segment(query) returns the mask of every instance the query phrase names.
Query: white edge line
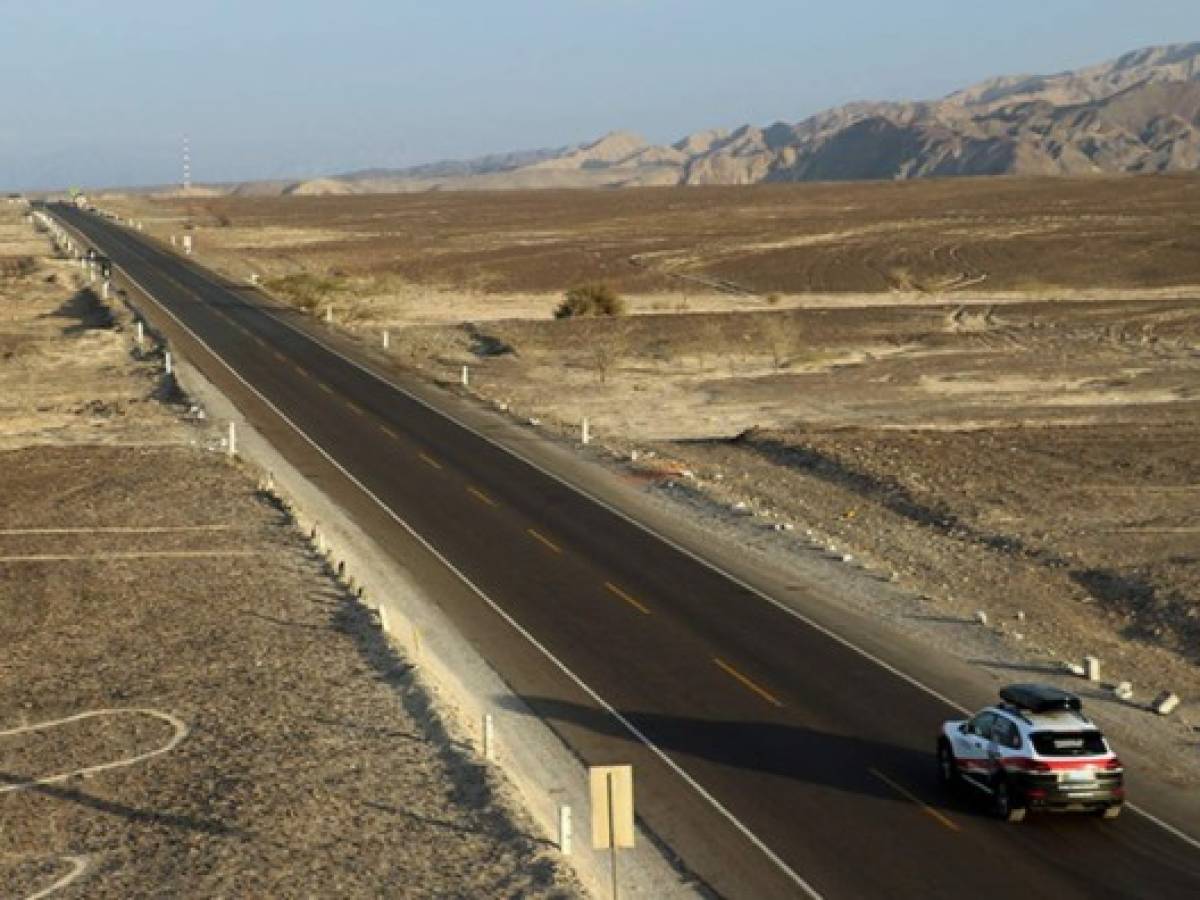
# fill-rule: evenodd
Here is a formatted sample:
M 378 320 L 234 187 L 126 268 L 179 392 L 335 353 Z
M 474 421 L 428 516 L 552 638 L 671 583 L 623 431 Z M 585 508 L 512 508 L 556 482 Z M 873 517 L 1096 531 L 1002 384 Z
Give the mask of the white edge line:
M 724 817 L 770 861 L 786 875 L 813 900 L 823 900 L 819 893 L 678 764 L 554 655 L 445 557 L 252 385 L 167 307 L 155 299 L 125 268 L 114 261 L 113 265 L 148 299 L 155 303 L 218 362 L 336 468 L 474 592 L 495 612 L 595 702 L 615 719 Z M 354 362 L 357 367 L 383 383 L 410 397 L 407 393 Z M 346 361 L 353 362 L 317 340 L 320 346 Z M 182 285 L 178 285 L 187 293 L 196 294 Z M 227 290 L 209 281 L 217 289 Z M 412 398 L 423 405 L 429 406 L 417 398 Z M 293 328 L 300 336 L 308 336 Z
M 781 611 L 795 618 L 882 668 L 897 677 L 942 702 L 952 709 L 965 715 L 969 715 L 971 710 L 897 668 L 869 651 L 864 649 L 800 612 L 791 608 L 712 562 L 702 557 L 646 524 L 637 520 L 581 487 L 549 470 L 512 448 L 500 443 L 449 413 L 435 406 L 363 364 L 347 356 L 318 337 L 300 329 L 274 314 L 270 307 L 254 303 L 253 307 L 295 333 L 309 340 L 388 387 L 402 394 L 423 407 L 471 433 L 492 446 L 523 462 L 539 472 L 598 505 L 650 535 L 657 538 L 690 558 L 754 594 Z M 1200 839 L 1195 838 L 1131 802 L 1123 804 L 1134 812 L 1196 849 L 1200 851 Z M 214 287 L 219 289 L 230 290 L 206 277 L 204 273 L 193 268 L 193 272 Z M 218 356 L 202 341 L 196 338 L 204 347 L 228 368 L 228 364 Z M 148 297 L 152 299 L 151 295 L 134 280 L 130 276 L 130 280 Z M 725 812 L 714 799 L 709 798 L 721 811 Z M 180 322 L 179 324 L 195 337 L 194 333 Z M 164 307 L 165 311 L 179 322 L 177 318 Z M 120 269 L 129 277 L 123 268 L 113 263 L 115 267 Z M 237 377 L 245 383 L 241 376 L 234 372 Z M 702 789 L 696 784 L 697 789 L 704 793 Z M 656 747 L 650 746 L 661 754 Z M 385 511 L 392 512 L 384 506 Z M 288 425 L 296 426 L 289 421 Z M 621 716 L 613 711 L 613 715 Z M 250 388 L 257 394 L 257 390 Z M 266 401 L 273 409 L 273 405 Z M 307 436 L 300 432 L 308 440 Z

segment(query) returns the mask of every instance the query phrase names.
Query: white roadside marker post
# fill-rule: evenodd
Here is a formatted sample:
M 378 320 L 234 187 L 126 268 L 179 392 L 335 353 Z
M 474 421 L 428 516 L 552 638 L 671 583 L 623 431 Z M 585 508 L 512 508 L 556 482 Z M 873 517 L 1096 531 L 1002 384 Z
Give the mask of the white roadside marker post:
M 1090 682 L 1098 682 L 1100 679 L 1100 659 L 1094 656 L 1085 656 L 1084 661 L 1085 677 Z
M 385 329 L 382 333 L 382 347 L 384 350 L 388 350 L 390 346 L 390 336 L 389 331 Z
M 326 307 L 325 320 L 328 323 L 333 323 L 334 319 L 334 312 L 332 304 Z
M 560 851 L 563 855 L 570 856 L 572 849 L 572 813 L 570 805 L 559 805 L 558 828 L 558 843 Z
M 136 323 L 136 342 L 139 348 L 142 347 L 144 340 L 144 324 L 140 319 Z
M 236 426 L 234 422 L 230 420 L 228 427 L 228 455 L 231 459 L 236 456 Z
M 470 387 L 470 371 L 468 365 L 463 365 L 461 369 L 461 383 L 463 387 Z
M 590 428 L 590 424 L 588 418 L 582 418 L 581 429 L 581 444 L 585 446 L 589 444 L 591 439 Z
M 165 374 L 169 375 L 173 375 L 173 367 L 171 353 L 168 351 L 164 353 L 164 364 Z

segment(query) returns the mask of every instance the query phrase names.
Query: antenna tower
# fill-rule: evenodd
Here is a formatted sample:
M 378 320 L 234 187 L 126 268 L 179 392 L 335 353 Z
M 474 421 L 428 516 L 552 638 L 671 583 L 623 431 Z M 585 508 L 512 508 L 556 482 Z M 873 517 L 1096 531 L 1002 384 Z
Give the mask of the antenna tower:
M 182 165 L 183 181 L 183 189 L 185 193 L 191 190 L 191 165 L 190 142 L 189 138 L 185 135 L 183 139 Z

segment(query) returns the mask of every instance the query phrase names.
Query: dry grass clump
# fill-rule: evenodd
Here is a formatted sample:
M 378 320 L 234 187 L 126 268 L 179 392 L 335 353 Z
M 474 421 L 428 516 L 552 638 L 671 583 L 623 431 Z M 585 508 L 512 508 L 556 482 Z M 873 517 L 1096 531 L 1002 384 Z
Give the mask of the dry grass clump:
M 17 256 L 0 256 L 0 277 L 8 279 L 16 279 L 31 276 L 39 267 L 39 262 L 31 255 L 19 255 Z
M 568 290 L 563 301 L 555 312 L 555 317 L 560 319 L 577 317 L 616 316 L 624 315 L 627 309 L 626 301 L 608 284 L 600 283 L 590 283 Z
M 341 289 L 342 284 L 339 279 L 303 272 L 266 280 L 263 284 L 269 291 L 295 306 L 308 312 L 314 312 L 336 292 Z

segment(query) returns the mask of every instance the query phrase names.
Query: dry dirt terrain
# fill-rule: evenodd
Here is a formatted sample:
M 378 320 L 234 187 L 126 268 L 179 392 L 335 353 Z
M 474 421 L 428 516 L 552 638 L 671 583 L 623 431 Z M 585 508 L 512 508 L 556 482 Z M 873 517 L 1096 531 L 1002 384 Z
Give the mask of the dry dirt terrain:
M 850 555 L 908 587 L 922 604 L 920 637 L 975 659 L 991 644 L 990 662 L 1043 676 L 1089 652 L 1104 658 L 1106 679 L 1132 681 L 1136 700 L 1116 707 L 1135 739 L 1155 742 L 1163 760 L 1180 760 L 1179 745 L 1195 746 L 1200 694 L 1200 176 L 1061 180 L 1012 179 L 634 191 L 106 202 L 143 219 L 151 230 L 178 233 L 190 214 L 201 256 L 234 274 L 260 273 L 276 296 L 320 312 L 332 304 L 338 321 L 377 346 L 381 329 L 391 329 L 392 359 L 450 384 L 468 364 L 476 394 L 545 430 L 574 436 L 584 416 L 627 474 L 755 550 L 785 560 L 811 543 Z M 586 281 L 605 281 L 626 293 L 632 316 L 554 321 L 562 290 Z M 1163 687 L 1183 695 L 1182 714 L 1160 721 L 1139 710 Z M 969 626 L 978 610 L 988 614 L 988 627 Z
M 225 460 L 208 429 L 164 382 L 158 352 L 133 348 L 129 316 L 119 305 L 101 303 L 66 261 L 53 259 L 12 206 L 0 215 L 0 576 L 0 897 L 112 897 L 480 897 L 575 896 L 581 891 L 515 808 L 509 790 L 440 717 L 410 666 L 382 639 L 374 613 L 359 604 L 309 548 L 275 498 L 258 491 L 253 474 Z
M 105 207 L 135 212 L 153 229 L 178 232 L 190 220 L 202 251 L 268 277 L 302 272 L 357 279 L 355 293 L 419 288 L 418 296 L 449 287 L 449 312 L 473 293 L 489 293 L 492 307 L 503 313 L 505 295 L 555 295 L 579 281 L 606 280 L 628 295 L 674 293 L 700 298 L 718 288 L 741 294 L 747 303 L 778 293 L 781 301 L 810 301 L 813 295 L 888 292 L 914 297 L 947 290 L 1000 292 L 1054 289 L 1158 288 L 1200 284 L 1200 176 L 1161 177 L 948 179 L 907 183 L 806 184 L 609 191 L 546 191 L 321 197 L 152 199 L 139 197 L 105 199 Z

